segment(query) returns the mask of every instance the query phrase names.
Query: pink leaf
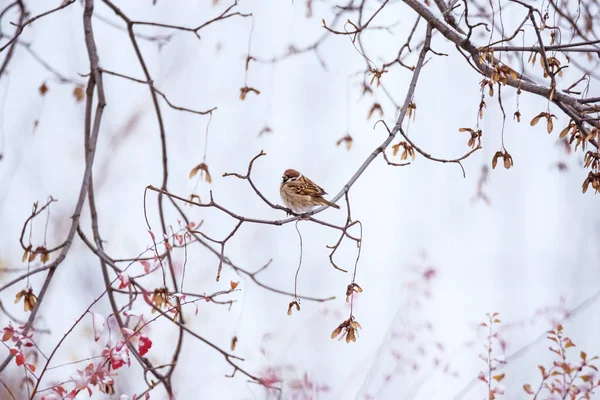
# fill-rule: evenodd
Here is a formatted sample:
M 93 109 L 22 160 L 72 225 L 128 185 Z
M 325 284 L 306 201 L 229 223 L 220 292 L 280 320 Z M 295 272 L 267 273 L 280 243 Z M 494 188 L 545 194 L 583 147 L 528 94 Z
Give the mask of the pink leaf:
M 488 381 L 484 373 L 482 372 L 484 371 L 480 371 L 478 377 L 479 380 L 483 380 L 482 381 L 487 383 Z
M 133 317 L 141 319 L 143 318 L 143 313 L 142 311 L 133 309 L 134 310 L 127 310 L 123 311 L 123 315 L 129 317 Z
M 60 385 L 53 388 L 55 389 L 52 390 L 56 391 L 61 398 L 65 396 L 67 393 L 67 391 Z
M 126 339 L 127 339 L 134 335 L 135 333 L 134 331 L 129 328 L 123 327 L 121 330 Z M 120 348 L 119 349 L 120 351 Z
M 143 265 L 145 273 L 148 274 L 151 268 L 151 266 L 149 262 L 147 261 L 141 261 L 139 262 Z
M 120 280 L 119 289 L 123 289 L 128 287 L 130 282 L 129 277 L 129 276 L 127 273 L 123 272 L 118 275 L 118 279 Z

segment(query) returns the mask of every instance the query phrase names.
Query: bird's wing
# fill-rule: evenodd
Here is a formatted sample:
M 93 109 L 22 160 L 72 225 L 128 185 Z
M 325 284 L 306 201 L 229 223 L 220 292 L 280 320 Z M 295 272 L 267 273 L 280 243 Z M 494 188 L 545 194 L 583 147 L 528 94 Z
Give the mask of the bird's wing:
M 324 189 L 314 183 L 309 179 L 305 177 L 301 177 L 303 178 L 290 183 L 295 184 L 292 186 L 296 193 L 300 195 L 318 196 L 322 196 L 327 194 Z

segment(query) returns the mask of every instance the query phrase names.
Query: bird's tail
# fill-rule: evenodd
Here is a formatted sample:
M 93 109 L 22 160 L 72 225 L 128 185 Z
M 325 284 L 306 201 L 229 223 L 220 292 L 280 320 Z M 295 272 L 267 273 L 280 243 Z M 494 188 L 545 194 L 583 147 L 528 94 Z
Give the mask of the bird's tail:
M 339 209 L 340 207 L 336 204 L 325 199 L 322 199 L 325 201 L 326 205 L 330 206 L 334 208 Z

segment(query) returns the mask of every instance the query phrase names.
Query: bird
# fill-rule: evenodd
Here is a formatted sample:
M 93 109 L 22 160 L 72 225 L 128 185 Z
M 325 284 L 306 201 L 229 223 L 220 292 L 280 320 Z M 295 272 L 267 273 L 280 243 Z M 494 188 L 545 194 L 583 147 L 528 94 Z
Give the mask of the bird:
M 305 213 L 311 211 L 314 207 L 321 206 L 330 206 L 339 209 L 338 205 L 325 199 L 323 195 L 327 194 L 324 189 L 317 185 L 297 171 L 293 169 L 287 169 L 283 174 L 280 189 L 281 198 L 284 204 L 293 212 L 299 214 Z

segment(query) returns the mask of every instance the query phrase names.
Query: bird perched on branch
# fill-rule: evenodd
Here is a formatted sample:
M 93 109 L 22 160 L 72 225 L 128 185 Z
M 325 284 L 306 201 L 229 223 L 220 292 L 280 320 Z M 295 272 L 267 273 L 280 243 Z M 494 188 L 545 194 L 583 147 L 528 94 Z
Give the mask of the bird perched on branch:
M 314 207 L 321 206 L 330 206 L 339 209 L 339 206 L 325 199 L 323 195 L 327 194 L 324 189 L 317 185 L 294 169 L 288 169 L 283 173 L 282 182 L 280 188 L 280 195 L 285 205 L 295 213 L 299 214 L 311 211 Z

